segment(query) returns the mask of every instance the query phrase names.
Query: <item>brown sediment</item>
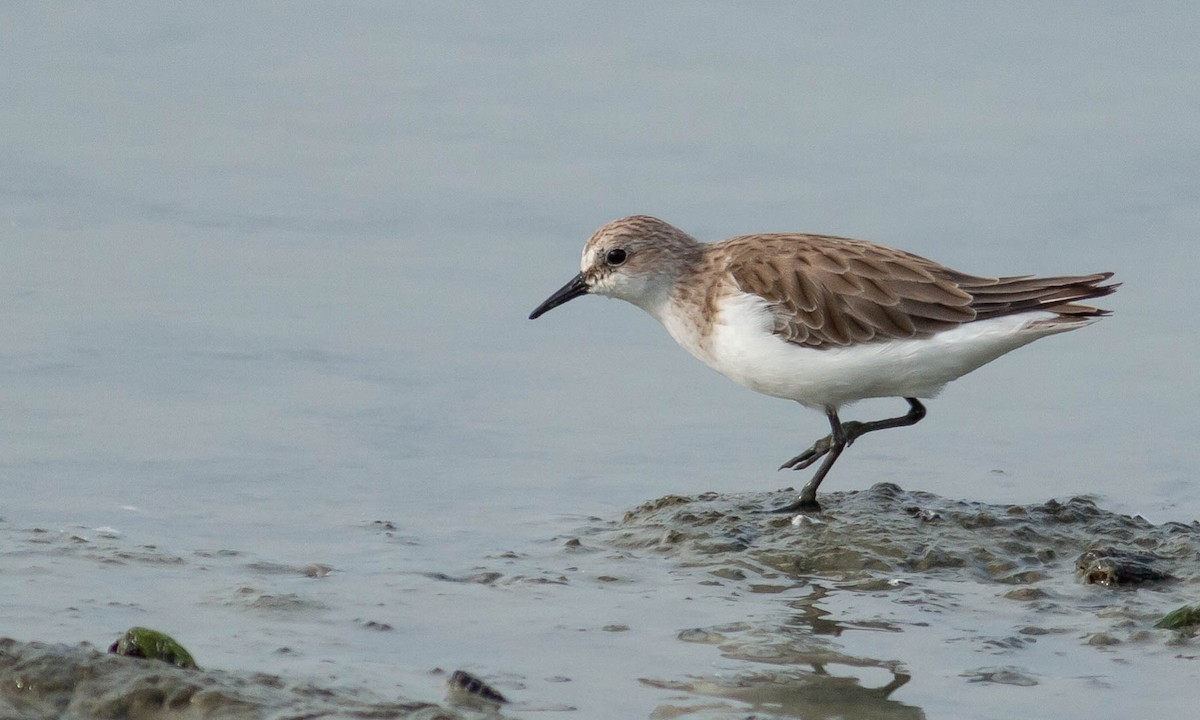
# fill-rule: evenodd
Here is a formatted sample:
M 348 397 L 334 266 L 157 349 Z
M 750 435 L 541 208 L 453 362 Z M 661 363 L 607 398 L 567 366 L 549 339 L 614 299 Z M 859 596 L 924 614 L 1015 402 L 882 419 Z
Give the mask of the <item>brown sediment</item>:
M 224 720 L 258 719 L 268 717 L 366 717 L 405 720 L 459 720 L 462 715 L 430 703 L 369 697 L 361 691 L 335 688 L 319 689 L 307 683 L 290 684 L 278 677 L 261 673 L 182 669 L 163 663 L 148 663 L 141 659 L 107 654 L 86 643 L 75 645 L 48 644 L 0 638 L 0 717 L 28 720 L 56 720 L 63 717 L 90 718 L 97 720 L 128 718 L 220 718 Z
M 713 564 L 714 568 L 734 562 L 789 575 L 797 579 L 863 580 L 882 575 L 919 573 L 1021 586 L 1075 574 L 1075 558 L 1120 560 L 1128 571 L 1117 576 L 1125 582 L 1169 579 L 1200 580 L 1200 523 L 1155 525 L 1144 518 L 1111 513 L 1085 497 L 1027 505 L 997 505 L 948 499 L 883 483 L 862 492 L 830 492 L 818 514 L 787 516 L 761 513 L 773 500 L 764 494 L 729 496 L 706 495 L 688 499 L 675 496 L 649 502 L 628 512 L 608 538 L 613 545 L 649 549 L 693 563 Z

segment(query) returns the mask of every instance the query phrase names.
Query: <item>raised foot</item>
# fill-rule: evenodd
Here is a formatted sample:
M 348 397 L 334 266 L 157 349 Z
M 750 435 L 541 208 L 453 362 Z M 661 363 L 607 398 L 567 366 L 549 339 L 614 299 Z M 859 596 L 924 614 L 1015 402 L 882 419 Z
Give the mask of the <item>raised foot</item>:
M 800 454 L 792 458 L 780 466 L 779 470 L 789 469 L 794 470 L 799 470 L 807 468 L 823 457 L 829 452 L 833 445 L 832 435 L 828 435 L 814 442 L 812 447 Z M 856 421 L 849 421 L 842 424 L 842 428 L 846 438 L 845 445 L 848 447 L 858 437 L 862 434 L 863 423 Z

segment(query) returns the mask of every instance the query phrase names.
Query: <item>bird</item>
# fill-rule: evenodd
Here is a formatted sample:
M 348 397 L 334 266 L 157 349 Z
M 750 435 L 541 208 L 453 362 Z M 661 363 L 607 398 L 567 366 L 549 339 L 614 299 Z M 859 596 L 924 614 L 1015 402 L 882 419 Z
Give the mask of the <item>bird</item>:
M 657 217 L 635 214 L 601 226 L 584 245 L 579 273 L 530 312 L 531 320 L 573 299 L 589 294 L 621 299 L 638 306 L 661 323 L 676 342 L 703 363 L 737 383 L 762 394 L 790 400 L 825 413 L 831 432 L 779 467 L 798 471 L 822 462 L 793 503 L 775 509 L 784 512 L 818 512 L 817 490 L 845 449 L 866 433 L 914 425 L 927 415 L 923 401 L 935 397 L 946 384 L 1036 339 L 1085 327 L 1112 312 L 1079 302 L 1112 294 L 1121 283 L 1107 283 L 1113 272 L 1046 277 L 1031 276 L 987 277 L 963 273 L 912 253 L 863 240 L 825 235 L 790 233 L 750 234 L 705 244 Z M 909 406 L 905 414 L 872 421 L 841 421 L 841 408 L 865 398 L 903 398 Z

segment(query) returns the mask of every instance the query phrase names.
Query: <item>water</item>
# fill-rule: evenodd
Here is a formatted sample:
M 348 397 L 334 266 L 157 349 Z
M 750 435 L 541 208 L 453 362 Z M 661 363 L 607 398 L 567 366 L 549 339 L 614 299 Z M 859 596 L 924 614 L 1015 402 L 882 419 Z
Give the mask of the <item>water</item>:
M 820 415 L 736 387 L 685 356 L 650 318 L 625 305 L 584 298 L 532 324 L 524 316 L 576 271 L 579 248 L 595 227 L 616 216 L 649 211 L 706 240 L 754 231 L 805 230 L 863 237 L 912 250 L 969 272 L 999 274 L 1116 271 L 1125 286 L 1104 304 L 1117 314 L 1092 328 L 1034 344 L 951 386 L 918 427 L 869 437 L 845 455 L 825 487 L 849 492 L 885 481 L 951 498 L 1027 505 L 1086 493 L 1106 509 L 1168 523 L 1200 517 L 1196 443 L 1194 239 L 1200 229 L 1197 13 L 1187 5 L 1137 9 L 1083 7 L 843 6 L 366 4 L 280 8 L 211 3 L 191 8 L 40 4 L 0 10 L 0 251 L 0 402 L 5 634 L 25 640 L 106 645 L 135 623 L 170 631 L 207 667 L 266 672 L 436 702 L 444 670 L 466 667 L 532 707 L 576 707 L 573 717 L 643 717 L 682 692 L 699 708 L 707 696 L 667 686 L 757 667 L 679 638 L 681 631 L 780 616 L 788 600 L 765 592 L 715 598 L 699 592 L 706 573 L 653 554 L 628 558 L 605 545 L 582 560 L 566 544 L 645 501 L 672 493 L 767 491 L 804 480 L 772 470 L 827 430 Z M 1063 718 L 1139 706 L 1127 689 L 1189 676 L 1187 660 L 1098 664 L 1094 686 L 1067 682 L 1097 651 L 1079 640 L 1057 645 L 1058 655 L 1011 647 L 1001 659 L 939 650 L 954 638 L 911 626 L 830 639 L 837 653 L 872 659 L 872 687 L 886 687 L 896 662 L 912 677 L 887 697 L 935 718 L 1050 700 Z M 813 603 L 842 619 L 873 618 L 893 605 L 834 590 Z M 978 625 L 995 592 L 964 577 L 950 625 Z M 990 665 L 1038 673 L 1036 687 L 970 681 Z M 895 403 L 869 402 L 846 411 L 847 419 L 895 413 Z M 491 584 L 445 581 L 482 572 L 501 572 Z M 335 569 L 316 579 L 303 571 L 316 562 Z M 964 708 L 952 693 L 987 695 Z

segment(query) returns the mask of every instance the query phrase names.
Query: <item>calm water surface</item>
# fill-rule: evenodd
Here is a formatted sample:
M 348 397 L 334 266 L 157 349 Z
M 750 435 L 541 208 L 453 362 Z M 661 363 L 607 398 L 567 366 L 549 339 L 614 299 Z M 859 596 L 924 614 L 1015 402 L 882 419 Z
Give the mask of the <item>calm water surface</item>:
M 705 574 L 657 553 L 572 553 L 564 543 L 619 519 L 626 509 L 667 494 L 764 492 L 804 481 L 773 470 L 827 429 L 819 414 L 733 386 L 677 349 L 658 325 L 631 306 L 585 298 L 530 324 L 527 312 L 576 271 L 580 247 L 597 225 L 624 214 L 655 213 L 705 240 L 758 231 L 807 230 L 870 238 L 982 274 L 1118 272 L 1112 319 L 1015 353 L 947 389 L 918 428 L 870 437 L 840 462 L 828 489 L 860 491 L 882 481 L 951 498 L 1031 504 L 1085 494 L 1110 511 L 1187 524 L 1200 516 L 1195 256 L 1200 229 L 1199 13 L 1186 3 L 1153 7 L 904 5 L 550 4 L 494 6 L 437 2 L 301 6 L 13 4 L 0 11 L 0 413 L 2 633 L 28 640 L 106 644 L 134 623 L 172 631 L 206 666 L 274 671 L 426 699 L 441 697 L 436 668 L 468 667 L 538 708 L 575 707 L 572 718 L 645 717 L 669 698 L 706 696 L 664 682 L 741 673 L 755 664 L 679 638 L 681 630 L 780 617 L 796 593 L 702 593 Z M 985 651 L 916 625 L 899 632 L 847 633 L 839 651 L 903 665 L 912 676 L 890 699 L 918 715 L 999 717 L 1054 705 L 1056 717 L 1094 717 L 1098 708 L 1139 709 L 1130 687 L 1170 689 L 1196 671 L 1162 647 L 1110 655 L 1077 639 L 1054 653 L 1018 648 Z M 820 612 L 866 620 L 897 612 L 895 603 L 833 592 L 819 601 Z M 979 628 L 997 592 L 961 580 L 962 612 L 938 622 Z M 983 666 L 1035 668 L 1037 686 L 971 681 Z M 891 414 L 896 403 L 867 402 L 845 416 Z M 887 672 L 849 669 L 867 687 L 886 685 Z M 326 578 L 305 575 L 313 562 L 334 568 Z

